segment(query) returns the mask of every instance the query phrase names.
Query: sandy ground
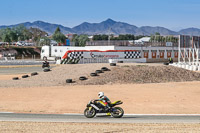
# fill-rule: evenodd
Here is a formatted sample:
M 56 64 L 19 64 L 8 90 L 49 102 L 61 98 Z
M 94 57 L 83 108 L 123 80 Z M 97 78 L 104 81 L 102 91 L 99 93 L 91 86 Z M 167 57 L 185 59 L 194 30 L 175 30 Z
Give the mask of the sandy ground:
M 12 112 L 35 113 L 83 113 L 85 107 L 89 100 L 97 98 L 98 91 L 104 91 L 105 95 L 109 97 L 111 101 L 120 100 L 124 102 L 121 106 L 125 111 L 125 113 L 134 114 L 200 114 L 200 81 L 160 83 L 134 84 L 118 84 L 96 85 L 63 85 L 66 78 L 77 79 L 78 76 L 89 76 L 89 73 L 99 69 L 104 66 L 110 68 L 109 64 L 99 64 L 97 65 L 73 65 L 59 66 L 54 68 L 50 73 L 39 72 L 38 77 L 31 77 L 27 79 L 16 81 L 11 80 L 12 78 L 17 76 L 21 77 L 24 70 L 22 69 L 15 69 L 17 70 L 14 74 L 7 71 L 8 74 L 0 75 L 0 112 Z M 0 122 L 0 132 L 7 133 L 26 132 L 30 133 L 45 132 L 57 132 L 59 133 L 70 132 L 74 133 L 79 132 L 92 132 L 90 133 L 99 132 L 109 133 L 120 132 L 135 132 L 144 133 L 148 132 L 153 133 L 170 133 L 185 132 L 198 133 L 200 130 L 200 124 L 157 124 L 134 124 L 92 123 L 52 123 L 30 122 Z M 150 66 L 160 66 L 163 64 L 147 64 Z M 28 73 L 29 75 L 32 69 L 25 68 Z M 130 64 L 133 65 L 145 65 L 143 64 Z M 46 80 L 49 76 L 53 79 Z M 65 74 L 66 70 L 68 74 Z
M 200 100 L 199 96 L 200 92 L 199 85 L 200 87 L 200 82 L 196 81 L 197 82 L 189 82 L 167 83 L 144 84 L 120 85 L 100 85 L 96 86 L 92 85 L 82 86 L 84 85 L 76 86 L 71 86 L 43 87 L 21 88 L 1 88 L 0 99 L 0 111 L 3 112 L 7 111 L 10 112 L 20 112 L 43 113 L 83 113 L 85 107 L 89 100 L 97 98 L 98 91 L 104 91 L 105 95 L 109 97 L 111 101 L 120 100 L 124 102 L 121 106 L 125 109 L 125 113 L 148 114 L 200 114 Z
M 108 123 L 104 124 L 100 123 L 51 123 L 31 122 L 0 122 L 0 132 L 5 133 L 25 133 L 23 132 L 30 133 L 39 133 L 37 132 L 46 133 L 80 133 L 78 132 L 85 133 L 133 133 L 137 132 L 138 133 L 189 133 L 199 133 L 200 129 L 200 124 L 173 124 L 175 123 L 169 124 L 118 124 Z
M 0 84 L 0 88 L 17 88 L 40 87 L 63 86 L 67 86 L 70 84 L 66 84 L 66 79 L 73 79 L 74 82 L 73 85 L 95 85 L 116 84 L 131 84 L 156 83 L 173 82 L 196 81 L 200 81 L 200 73 L 191 72 L 191 71 L 171 66 L 165 66 L 161 64 L 149 64 L 145 63 L 137 64 L 135 63 L 131 64 L 127 64 L 123 63 L 119 64 L 115 67 L 108 65 L 110 64 L 105 64 L 74 64 L 60 65 L 51 69 L 51 71 L 47 72 L 43 72 L 41 67 L 4 68 L 0 68 L 0 80 Z M 90 73 L 94 73 L 96 70 L 100 70 L 102 67 L 106 67 L 111 70 L 103 73 L 99 74 L 95 77 L 90 76 Z M 84 76 L 89 79 L 85 81 L 80 81 L 78 77 Z M 18 74 L 19 80 L 12 80 L 14 74 Z M 40 74 L 32 77 L 31 75 L 32 72 L 37 72 Z M 22 78 L 22 75 L 24 75 L 27 74 L 30 76 L 27 78 Z M 12 74 L 9 76 L 1 73 L 8 73 Z M 24 74 L 19 75 L 22 71 Z

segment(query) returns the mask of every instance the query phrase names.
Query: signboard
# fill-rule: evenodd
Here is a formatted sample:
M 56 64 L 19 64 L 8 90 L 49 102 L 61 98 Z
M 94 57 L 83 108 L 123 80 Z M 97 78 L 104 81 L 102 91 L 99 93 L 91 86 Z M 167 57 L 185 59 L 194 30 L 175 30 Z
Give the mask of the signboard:
M 171 47 L 173 46 L 173 43 L 171 42 L 166 42 L 166 46 Z
M 72 51 L 67 51 L 63 57 L 63 59 L 70 58 L 70 59 L 74 59 L 91 58 L 105 58 L 112 59 L 119 58 L 130 59 L 134 59 L 141 58 L 141 54 L 140 51 L 132 50 L 110 50 L 106 51 L 92 50 L 76 50 Z

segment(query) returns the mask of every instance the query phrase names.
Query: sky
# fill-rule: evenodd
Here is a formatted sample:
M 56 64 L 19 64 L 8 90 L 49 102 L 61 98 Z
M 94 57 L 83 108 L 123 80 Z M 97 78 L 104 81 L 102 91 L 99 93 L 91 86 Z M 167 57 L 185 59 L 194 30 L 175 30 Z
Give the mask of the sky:
M 191 27 L 200 28 L 200 0 L 0 0 L 0 25 L 9 25 L 21 23 L 26 22 L 33 22 L 39 20 L 51 23 L 60 24 L 67 27 L 71 28 L 80 24 L 84 22 L 97 23 L 104 21 L 109 18 L 110 18 L 116 21 L 125 22 L 139 27 L 142 26 L 158 26 L 165 27 L 177 31 L 183 28 L 187 28 Z

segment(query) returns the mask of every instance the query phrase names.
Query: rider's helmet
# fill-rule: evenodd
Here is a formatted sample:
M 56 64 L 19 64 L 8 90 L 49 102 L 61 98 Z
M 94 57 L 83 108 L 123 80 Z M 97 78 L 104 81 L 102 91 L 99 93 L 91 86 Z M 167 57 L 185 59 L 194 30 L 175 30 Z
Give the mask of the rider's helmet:
M 104 96 L 104 92 L 99 92 L 98 95 L 99 98 L 102 98 Z

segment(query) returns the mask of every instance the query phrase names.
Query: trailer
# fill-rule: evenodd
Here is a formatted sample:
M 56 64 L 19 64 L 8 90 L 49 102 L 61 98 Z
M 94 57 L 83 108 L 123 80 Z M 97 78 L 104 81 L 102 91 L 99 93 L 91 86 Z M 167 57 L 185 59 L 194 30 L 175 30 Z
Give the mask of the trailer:
M 90 59 L 93 60 L 101 60 L 118 59 L 123 60 L 121 61 L 128 59 L 137 59 L 141 58 L 141 54 L 140 51 L 134 50 L 108 50 L 104 51 L 96 50 L 70 50 L 65 53 L 65 54 L 62 58 L 61 64 L 76 64 L 82 61 Z M 98 63 L 97 61 L 96 63 Z
M 41 52 L 41 59 L 47 58 L 49 60 L 61 60 L 61 62 L 62 62 L 64 55 L 69 51 L 77 51 L 77 50 L 81 51 L 85 51 L 84 53 L 85 55 L 83 59 L 81 60 L 85 59 L 84 61 L 88 59 L 89 60 L 94 60 L 94 58 L 89 59 L 87 55 L 86 57 L 86 51 L 92 51 L 94 50 L 104 52 L 102 51 L 117 50 L 135 50 L 140 52 L 140 57 L 146 59 L 146 62 L 164 62 L 168 60 L 169 58 L 173 58 L 174 62 L 178 60 L 178 47 L 168 46 L 157 46 L 153 47 L 149 46 L 150 47 L 140 46 L 87 46 L 83 47 L 71 46 L 43 46 Z M 108 62 L 108 58 L 105 58 L 99 57 L 100 60 L 102 60 L 102 62 Z M 113 58 L 110 57 L 110 59 L 113 59 Z M 116 58 L 115 58 L 116 61 L 118 59 Z M 81 62 L 80 60 L 79 63 Z M 97 58 L 96 59 L 97 61 Z

